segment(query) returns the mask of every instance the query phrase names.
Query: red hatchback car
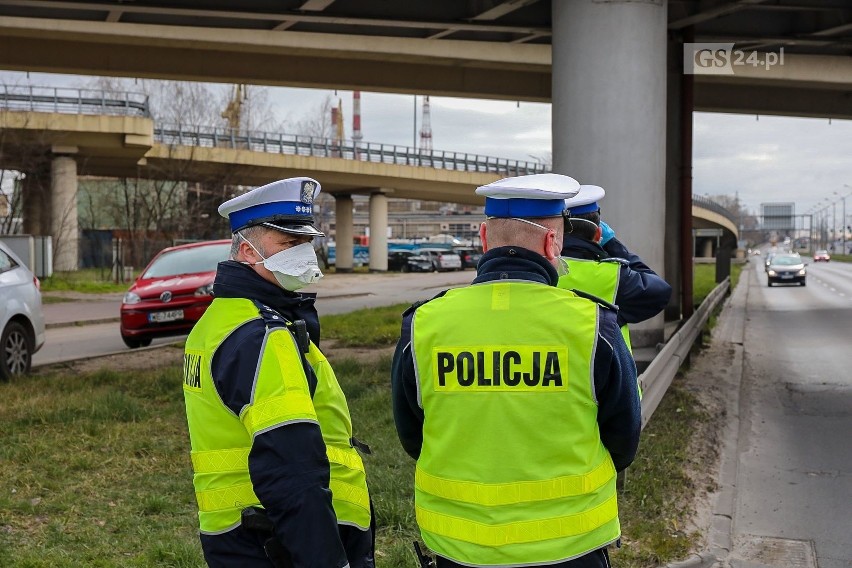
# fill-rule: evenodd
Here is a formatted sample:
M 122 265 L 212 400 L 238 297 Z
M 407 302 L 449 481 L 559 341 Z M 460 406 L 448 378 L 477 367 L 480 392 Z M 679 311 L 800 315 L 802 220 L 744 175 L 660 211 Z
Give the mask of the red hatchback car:
M 187 334 L 213 300 L 212 291 L 217 264 L 229 258 L 231 240 L 221 240 L 194 243 L 164 249 L 156 255 L 124 296 L 121 307 L 120 328 L 123 341 L 129 348 L 149 346 L 153 338 Z

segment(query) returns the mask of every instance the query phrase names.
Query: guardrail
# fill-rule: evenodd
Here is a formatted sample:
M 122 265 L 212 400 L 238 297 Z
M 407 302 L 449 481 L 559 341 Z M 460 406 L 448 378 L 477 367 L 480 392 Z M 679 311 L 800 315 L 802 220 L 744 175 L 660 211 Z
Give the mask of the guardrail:
M 347 140 L 339 140 L 291 134 L 258 131 L 238 132 L 232 129 L 215 127 L 187 127 L 179 125 L 165 125 L 154 129 L 154 140 L 169 145 L 184 145 L 231 148 L 270 153 L 320 157 L 328 157 L 378 163 L 430 167 L 450 170 L 495 173 L 510 175 L 523 175 L 548 172 L 549 168 L 543 163 L 508 159 L 458 152 L 430 151 L 404 146 Z
M 109 92 L 101 90 L 74 88 L 2 85 L 0 92 L 0 106 L 9 110 L 82 114 L 91 115 L 121 115 L 151 117 L 148 95 L 123 91 Z
M 708 320 L 710 315 L 724 298 L 730 287 L 730 277 L 729 276 L 712 290 L 694 313 L 668 341 L 639 378 L 643 393 L 641 404 L 643 429 L 658 406 L 678 370 L 685 360 L 699 334 Z

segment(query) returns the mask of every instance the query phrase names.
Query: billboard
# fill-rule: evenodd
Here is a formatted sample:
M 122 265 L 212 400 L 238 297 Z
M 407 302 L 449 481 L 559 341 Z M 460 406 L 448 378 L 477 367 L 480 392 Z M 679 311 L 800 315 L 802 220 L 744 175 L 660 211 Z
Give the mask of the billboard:
M 795 203 L 789 202 L 777 202 L 773 203 L 761 203 L 762 230 L 767 230 L 790 231 L 795 230 Z

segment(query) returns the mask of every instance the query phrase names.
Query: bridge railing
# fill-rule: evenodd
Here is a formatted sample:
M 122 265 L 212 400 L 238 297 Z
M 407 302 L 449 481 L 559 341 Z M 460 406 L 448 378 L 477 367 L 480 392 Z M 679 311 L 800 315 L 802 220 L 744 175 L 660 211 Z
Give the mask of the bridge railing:
M 697 205 L 703 208 L 719 214 L 727 218 L 736 226 L 739 222 L 738 218 L 729 210 L 707 197 L 693 194 L 693 204 Z
M 252 151 L 305 156 L 338 158 L 377 163 L 430 167 L 450 170 L 504 174 L 508 176 L 543 173 L 549 170 L 543 163 L 509 159 L 459 152 L 431 151 L 405 146 L 313 137 L 302 135 L 266 132 L 238 132 L 232 129 L 215 127 L 189 127 L 177 125 L 164 125 L 154 129 L 155 141 L 170 145 L 183 145 L 243 149 Z
M 120 115 L 150 117 L 149 99 L 146 94 L 121 91 L 109 91 L 79 88 L 45 87 L 24 85 L 18 86 L 0 85 L 0 107 L 10 110 L 95 115 Z

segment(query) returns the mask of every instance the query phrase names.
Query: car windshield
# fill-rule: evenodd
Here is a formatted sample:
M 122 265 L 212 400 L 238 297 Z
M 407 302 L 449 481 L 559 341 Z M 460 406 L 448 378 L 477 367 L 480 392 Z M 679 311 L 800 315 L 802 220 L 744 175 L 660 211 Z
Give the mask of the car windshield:
M 205 272 L 215 271 L 218 263 L 227 259 L 229 255 L 231 245 L 227 243 L 209 245 L 176 250 L 165 253 L 157 257 L 142 277 L 146 279 Z
M 817 253 L 815 254 L 820 255 L 826 255 L 828 254 L 827 250 L 819 250 L 815 252 Z
M 772 264 L 776 265 L 787 266 L 797 265 L 802 263 L 800 256 L 784 255 L 779 255 L 773 259 Z

